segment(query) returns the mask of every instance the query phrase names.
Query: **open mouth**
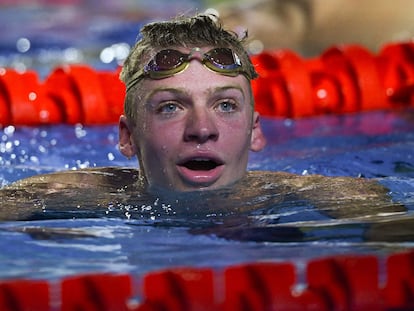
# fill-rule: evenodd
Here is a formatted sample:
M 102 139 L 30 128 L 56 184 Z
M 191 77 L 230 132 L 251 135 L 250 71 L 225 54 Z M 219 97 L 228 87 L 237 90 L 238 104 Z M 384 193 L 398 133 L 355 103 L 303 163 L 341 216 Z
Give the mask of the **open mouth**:
M 212 170 L 221 165 L 223 164 L 211 159 L 205 159 L 199 158 L 201 159 L 192 159 L 182 163 L 182 167 L 183 166 L 190 170 L 199 171 L 207 171 Z
M 183 181 L 187 186 L 194 187 L 206 187 L 210 186 L 216 182 L 222 177 L 225 165 L 226 164 L 216 157 L 204 156 L 194 156 L 182 160 L 177 166 L 178 173 Z

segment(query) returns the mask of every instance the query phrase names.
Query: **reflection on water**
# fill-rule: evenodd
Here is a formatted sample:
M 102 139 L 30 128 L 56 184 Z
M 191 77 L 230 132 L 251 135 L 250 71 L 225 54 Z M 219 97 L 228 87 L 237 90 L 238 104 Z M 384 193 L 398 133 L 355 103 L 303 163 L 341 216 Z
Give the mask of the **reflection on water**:
M 4 188 L 0 193 L 3 203 L 0 208 L 0 216 L 4 220 L 76 219 L 82 218 L 113 217 L 131 220 L 140 220 L 142 224 L 168 228 L 175 227 L 190 228 L 190 232 L 196 234 L 214 234 L 220 237 L 234 240 L 280 242 L 337 239 L 335 240 L 386 241 L 410 241 L 413 237 L 411 230 L 407 229 L 412 222 L 408 206 L 402 201 L 397 202 L 392 200 L 388 189 L 373 180 L 345 177 L 326 177 L 319 175 L 310 175 L 304 176 L 279 172 L 250 172 L 242 181 L 227 189 L 184 193 L 166 192 L 149 193 L 142 190 L 138 183 L 138 172 L 134 169 L 112 167 L 81 171 L 72 171 L 36 176 Z M 23 231 L 35 237 L 65 236 L 65 231 L 37 231 L 32 229 Z M 392 234 L 380 229 L 396 226 Z M 79 232 L 73 231 L 73 237 L 79 237 Z
M 137 164 L 123 158 L 117 150 L 116 142 L 117 130 L 115 126 L 92 128 L 77 126 L 58 126 L 51 128 L 5 128 L 0 138 L 0 179 L 2 185 L 7 186 L 21 178 L 68 169 L 72 172 L 54 180 L 37 178 L 36 187 L 30 186 L 30 181 L 20 187 L 4 188 L 0 200 L 0 216 L 4 221 L 0 223 L 0 263 L 0 277 L 30 277 L 53 278 L 77 273 L 99 271 L 144 273 L 159 268 L 188 265 L 195 266 L 221 267 L 250 261 L 289 260 L 298 264 L 311 258 L 346 253 L 371 253 L 380 256 L 414 246 L 413 225 L 414 193 L 413 166 L 414 126 L 409 113 L 383 112 L 373 112 L 347 116 L 327 116 L 296 120 L 263 119 L 263 126 L 270 145 L 261 153 L 253 154 L 248 167 L 255 170 L 244 181 L 233 188 L 212 193 L 202 192 L 174 195 L 166 193 L 151 195 L 136 191 L 134 184 L 137 178 L 136 171 L 130 168 L 89 171 L 85 173 L 74 168 L 106 166 L 127 167 Z M 310 173 L 337 176 L 332 179 Z M 297 174 L 274 173 L 283 171 Z

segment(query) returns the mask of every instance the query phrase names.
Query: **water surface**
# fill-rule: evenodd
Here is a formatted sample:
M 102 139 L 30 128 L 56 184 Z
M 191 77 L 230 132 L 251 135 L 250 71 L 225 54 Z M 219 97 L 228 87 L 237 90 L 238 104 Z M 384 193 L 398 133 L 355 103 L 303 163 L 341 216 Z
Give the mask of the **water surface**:
M 312 178 L 312 174 L 352 177 L 371 182 L 375 179 L 388 188 L 386 193 L 392 200 L 379 202 L 351 200 L 345 194 L 340 201 L 327 190 L 347 194 L 340 184 L 321 182 L 319 189 L 305 188 L 300 194 L 275 182 L 270 182 L 265 173 L 254 172 L 254 185 L 247 194 L 238 190 L 230 193 L 226 190 L 215 195 L 196 194 L 174 197 L 126 197 L 97 205 L 95 194 L 67 189 L 66 195 L 50 195 L 46 206 L 39 205 L 39 214 L 30 220 L 4 221 L 0 224 L 0 242 L 2 250 L 0 257 L 0 278 L 24 277 L 55 278 L 85 272 L 120 272 L 143 273 L 161 268 L 183 266 L 223 267 L 234 264 L 255 261 L 291 261 L 300 266 L 311 258 L 339 254 L 375 254 L 381 257 L 394 252 L 413 247 L 414 167 L 414 124 L 411 111 L 398 112 L 374 112 L 343 116 L 325 116 L 298 120 L 264 119 L 264 129 L 270 143 L 262 153 L 252 154 L 248 170 L 256 171 L 287 172 Z M 0 149 L 0 182 L 4 187 L 22 178 L 44 173 L 99 166 L 135 167 L 137 162 L 123 158 L 117 150 L 117 126 L 88 127 L 63 125 L 37 128 L 5 128 L 1 134 Z M 0 202 L 3 210 L 17 202 L 10 199 Z

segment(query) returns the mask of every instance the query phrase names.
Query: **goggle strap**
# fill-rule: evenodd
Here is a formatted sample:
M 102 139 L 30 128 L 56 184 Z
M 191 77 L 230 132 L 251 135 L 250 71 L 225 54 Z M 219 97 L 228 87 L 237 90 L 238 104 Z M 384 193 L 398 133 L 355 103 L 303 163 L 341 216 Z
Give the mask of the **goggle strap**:
M 177 52 L 180 56 L 176 64 L 172 65 L 172 68 L 163 70 L 156 69 L 157 65 L 153 58 L 143 69 L 142 69 L 133 74 L 126 85 L 126 92 L 128 92 L 131 88 L 137 84 L 139 80 L 145 76 L 148 76 L 152 79 L 161 79 L 169 77 L 183 71 L 187 68 L 189 62 L 192 58 L 192 53 L 186 54 L 180 52 L 176 50 L 164 50 L 157 53 L 172 51 Z M 216 52 L 221 48 L 216 48 L 204 53 L 200 62 L 207 68 L 214 72 L 233 77 L 241 73 L 246 74 L 242 69 L 242 65 L 240 59 L 237 54 L 230 49 L 227 50 L 231 53 L 233 63 L 226 65 L 214 60 L 217 58 L 211 55 L 212 51 Z M 195 50 L 199 51 L 199 47 Z M 220 49 L 226 49 L 225 47 Z
M 131 77 L 128 81 L 126 85 L 126 92 L 127 92 L 138 83 L 141 78 L 143 78 L 144 74 L 144 72 L 143 70 L 139 70 L 131 76 Z

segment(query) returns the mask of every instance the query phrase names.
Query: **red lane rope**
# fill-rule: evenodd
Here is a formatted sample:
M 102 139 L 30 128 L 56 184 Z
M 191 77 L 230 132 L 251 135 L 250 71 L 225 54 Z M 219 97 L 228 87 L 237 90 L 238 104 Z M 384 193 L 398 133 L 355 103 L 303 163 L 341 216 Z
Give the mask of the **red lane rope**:
M 262 115 L 294 118 L 325 114 L 336 114 L 414 106 L 414 43 L 394 43 L 386 45 L 375 55 L 360 45 L 351 45 L 335 46 L 324 51 L 319 57 L 304 59 L 292 51 L 286 50 L 267 51 L 251 57 L 260 77 L 253 81 L 253 90 L 257 109 Z M 26 71 L 21 73 L 11 69 L 0 68 L 0 126 L 14 125 L 69 124 L 81 123 L 87 125 L 116 123 L 123 110 L 125 87 L 119 79 L 119 70 L 109 71 L 96 71 L 85 64 L 57 67 L 44 81 L 40 82 L 35 71 Z
M 0 311 L 56 310 L 111 311 L 117 310 L 154 311 L 168 310 L 172 311 L 201 310 L 218 311 L 301 310 L 414 310 L 414 250 L 390 255 L 386 258 L 385 269 L 386 279 L 380 282 L 381 264 L 375 256 L 365 255 L 349 255 L 328 257 L 312 260 L 306 264 L 304 284 L 298 284 L 298 277 L 294 264 L 289 262 L 244 264 L 228 267 L 221 271 L 205 268 L 177 268 L 153 272 L 140 276 L 125 274 L 94 274 L 69 277 L 59 281 L 49 282 L 45 280 L 8 280 L 0 281 Z
M 260 76 L 253 84 L 257 110 L 263 115 L 296 118 L 329 113 L 338 114 L 372 110 L 391 109 L 414 106 L 414 42 L 389 44 L 384 46 L 376 56 L 360 45 L 349 45 L 335 46 L 324 51 L 319 57 L 310 59 L 301 59 L 293 52 L 280 50 L 272 52 L 266 52 L 252 57 Z

